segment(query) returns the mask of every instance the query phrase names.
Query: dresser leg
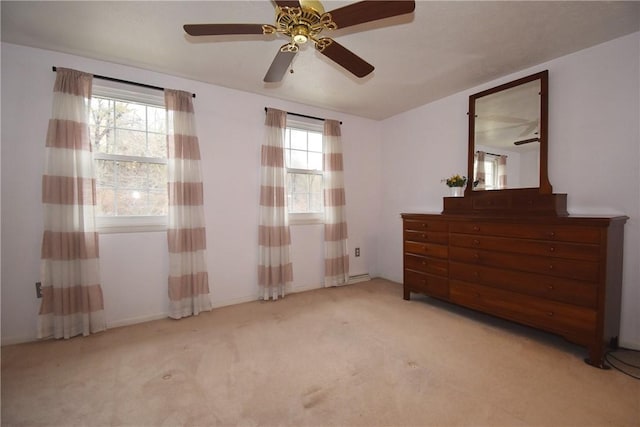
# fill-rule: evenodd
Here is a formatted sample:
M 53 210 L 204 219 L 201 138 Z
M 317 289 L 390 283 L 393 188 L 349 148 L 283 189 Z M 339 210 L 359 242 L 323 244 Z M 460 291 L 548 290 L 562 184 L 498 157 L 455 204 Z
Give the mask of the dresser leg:
M 406 288 L 408 287 L 403 287 L 403 299 L 406 300 L 410 300 L 410 290 Z
M 588 364 L 597 368 L 604 369 L 612 369 L 607 365 L 605 364 L 604 357 L 604 349 L 602 345 L 594 347 L 589 347 L 588 349 L 589 353 L 589 357 L 583 360 Z

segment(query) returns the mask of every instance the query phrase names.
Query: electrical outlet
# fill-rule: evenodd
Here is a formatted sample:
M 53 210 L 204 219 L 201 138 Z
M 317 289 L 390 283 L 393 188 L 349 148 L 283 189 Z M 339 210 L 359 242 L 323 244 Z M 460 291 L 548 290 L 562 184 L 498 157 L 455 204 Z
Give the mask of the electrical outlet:
M 358 247 L 356 248 L 355 249 L 355 257 L 359 257 L 360 255 L 360 248 Z
M 36 290 L 36 294 L 37 298 L 42 298 L 42 286 L 41 282 L 36 282 L 35 284 Z

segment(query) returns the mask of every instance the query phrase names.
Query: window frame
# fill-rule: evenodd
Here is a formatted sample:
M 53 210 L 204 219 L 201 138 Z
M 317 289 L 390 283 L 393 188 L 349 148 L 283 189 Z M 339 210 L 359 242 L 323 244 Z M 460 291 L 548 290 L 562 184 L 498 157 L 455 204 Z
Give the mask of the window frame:
M 95 215 L 95 227 L 97 232 L 103 234 L 118 233 L 158 232 L 166 231 L 168 227 L 168 215 L 103 216 Z M 165 109 L 164 94 L 152 89 L 140 88 L 132 91 L 129 85 L 107 81 L 93 82 L 92 97 L 108 98 L 112 100 L 130 102 L 157 107 Z M 168 165 L 168 158 L 123 155 L 102 153 L 92 151 L 94 166 L 95 170 L 97 160 L 120 161 L 132 161 L 143 163 Z M 89 103 L 88 108 L 92 108 Z
M 317 175 L 321 176 L 323 184 L 322 197 L 321 202 L 322 210 L 318 212 L 289 212 L 289 193 L 288 188 L 285 188 L 286 208 L 290 225 L 303 225 L 324 224 L 324 163 L 321 170 L 292 168 L 287 167 L 285 162 L 285 166 L 287 178 L 284 182 L 288 182 L 288 175 L 292 173 L 310 175 Z M 324 127 L 324 123 L 317 120 L 298 117 L 293 118 L 288 114 L 286 122 L 286 128 L 285 132 L 292 129 L 305 131 L 319 133 L 323 136 Z M 323 146 L 322 155 L 324 159 L 324 139 L 322 142 Z

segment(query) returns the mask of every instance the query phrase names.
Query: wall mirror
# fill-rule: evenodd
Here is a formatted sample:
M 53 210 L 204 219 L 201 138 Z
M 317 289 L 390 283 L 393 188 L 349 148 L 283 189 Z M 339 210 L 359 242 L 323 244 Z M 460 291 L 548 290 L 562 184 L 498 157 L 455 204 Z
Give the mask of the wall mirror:
M 528 188 L 537 190 L 542 194 L 552 194 L 552 189 L 548 179 L 548 71 L 544 71 L 469 96 L 469 126 L 468 183 L 465 193 Z

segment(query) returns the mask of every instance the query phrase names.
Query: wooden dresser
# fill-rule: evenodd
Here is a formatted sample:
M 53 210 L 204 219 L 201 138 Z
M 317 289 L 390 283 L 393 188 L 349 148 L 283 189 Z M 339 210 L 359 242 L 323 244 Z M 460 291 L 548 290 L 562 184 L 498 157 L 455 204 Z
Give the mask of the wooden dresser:
M 617 342 L 620 322 L 623 240 L 623 230 L 627 217 L 527 216 L 517 215 L 500 217 L 469 215 L 403 213 L 404 299 L 409 300 L 411 292 L 423 293 L 436 298 L 557 334 L 588 349 L 587 363 L 603 368 L 605 350 L 609 344 Z

